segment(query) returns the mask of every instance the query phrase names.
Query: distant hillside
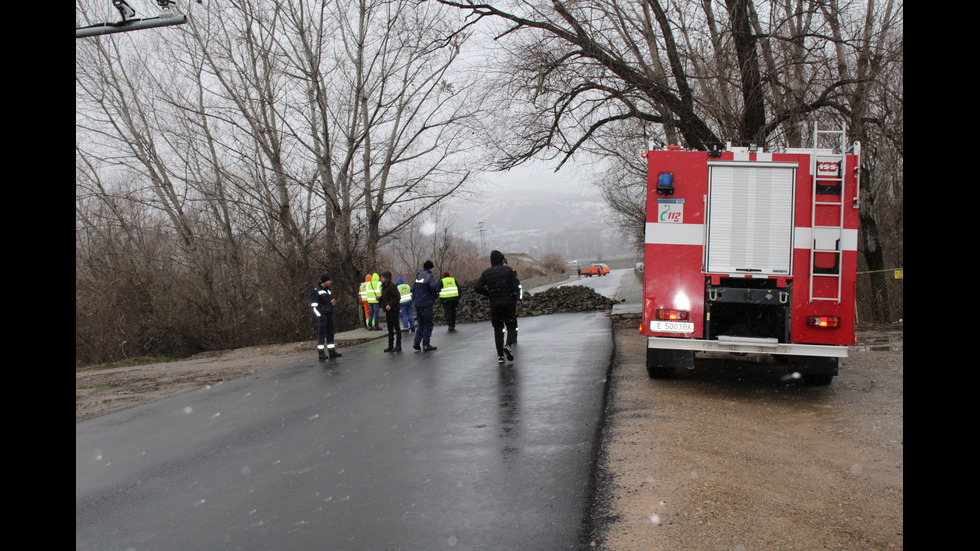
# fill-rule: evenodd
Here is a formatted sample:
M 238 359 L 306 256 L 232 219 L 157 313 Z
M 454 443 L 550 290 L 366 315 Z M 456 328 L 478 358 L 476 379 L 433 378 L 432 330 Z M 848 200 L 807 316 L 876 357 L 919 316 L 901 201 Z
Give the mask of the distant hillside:
M 540 276 L 551 275 L 544 265 L 536 259 L 526 254 L 501 251 L 506 259 L 508 265 L 516 271 L 520 279 L 527 279 Z M 484 257 L 485 265 L 490 266 L 489 256 Z
M 596 258 L 603 254 L 617 254 L 623 250 L 618 231 L 612 226 L 609 208 L 601 198 L 572 193 L 537 191 L 487 194 L 481 202 L 461 202 L 453 206 L 457 235 L 485 247 L 488 254 L 491 249 L 522 251 L 538 257 L 554 251 L 567 259 L 582 258 Z

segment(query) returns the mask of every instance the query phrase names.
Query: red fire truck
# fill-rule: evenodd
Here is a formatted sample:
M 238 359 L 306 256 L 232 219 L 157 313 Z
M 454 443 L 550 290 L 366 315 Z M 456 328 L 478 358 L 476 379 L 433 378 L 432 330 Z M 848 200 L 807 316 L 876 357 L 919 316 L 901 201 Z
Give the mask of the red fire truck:
M 830 384 L 854 339 L 860 143 L 845 147 L 846 131 L 814 130 L 813 147 L 769 154 L 754 147 L 728 147 L 723 151 L 687 151 L 675 146 L 647 152 L 648 176 L 642 333 L 647 337 L 647 368 L 650 378 L 672 377 L 681 369 L 693 368 L 696 352 L 765 354 L 788 364 L 788 376 L 802 378 L 807 384 Z

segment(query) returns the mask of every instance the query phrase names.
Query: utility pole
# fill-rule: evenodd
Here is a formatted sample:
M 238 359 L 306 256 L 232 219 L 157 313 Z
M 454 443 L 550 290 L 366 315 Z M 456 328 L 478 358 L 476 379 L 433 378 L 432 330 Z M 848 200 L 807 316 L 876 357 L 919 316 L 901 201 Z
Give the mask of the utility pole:
M 484 222 L 481 220 L 478 224 L 478 230 L 480 234 L 481 244 L 481 250 L 485 252 L 487 248 L 485 238 L 486 230 L 484 227 Z

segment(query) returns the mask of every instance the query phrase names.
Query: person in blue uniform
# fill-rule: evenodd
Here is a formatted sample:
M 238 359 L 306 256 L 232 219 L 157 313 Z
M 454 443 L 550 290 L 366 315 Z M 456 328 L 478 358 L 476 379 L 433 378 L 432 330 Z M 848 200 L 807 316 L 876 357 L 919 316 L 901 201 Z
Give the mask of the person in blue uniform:
M 318 329 L 317 344 L 318 356 L 320 360 L 332 359 L 343 355 L 336 352 L 334 341 L 334 307 L 336 300 L 331 295 L 330 286 L 332 282 L 330 275 L 325 274 L 320 277 L 319 284 L 314 287 L 311 292 L 311 306 L 317 319 Z
M 433 308 L 441 287 L 441 281 L 435 277 L 431 270 L 435 266 L 431 260 L 426 260 L 423 265 L 423 269 L 418 272 L 415 279 L 413 289 L 413 299 L 418 319 L 418 329 L 415 335 L 413 348 L 416 350 L 433 351 L 437 348 L 431 345 L 430 341 L 433 328 L 434 318 Z

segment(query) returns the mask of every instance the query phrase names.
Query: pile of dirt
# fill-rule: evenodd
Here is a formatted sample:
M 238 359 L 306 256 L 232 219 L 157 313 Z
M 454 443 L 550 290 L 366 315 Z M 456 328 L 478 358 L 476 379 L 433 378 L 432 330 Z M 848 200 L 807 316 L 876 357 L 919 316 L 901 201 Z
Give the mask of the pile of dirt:
M 526 292 L 517 309 L 518 318 L 561 313 L 591 311 L 611 308 L 616 301 L 597 293 L 590 287 L 575 285 L 551 287 L 544 291 L 533 294 Z M 457 309 L 457 323 L 481 322 L 489 320 L 489 311 L 487 298 L 474 292 L 475 281 L 460 283 L 460 302 Z M 443 309 L 437 306 L 434 310 L 435 326 L 445 324 Z

